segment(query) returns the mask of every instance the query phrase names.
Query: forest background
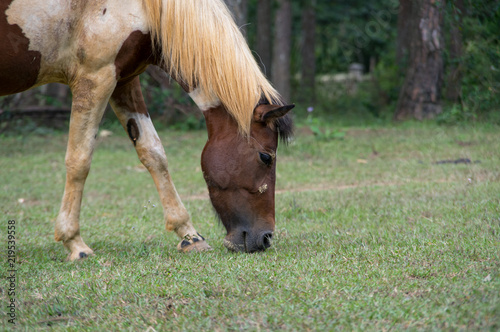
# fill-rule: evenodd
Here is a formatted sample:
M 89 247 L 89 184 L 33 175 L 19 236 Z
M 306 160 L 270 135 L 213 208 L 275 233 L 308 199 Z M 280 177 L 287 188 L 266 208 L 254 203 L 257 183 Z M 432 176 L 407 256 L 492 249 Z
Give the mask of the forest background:
M 353 0 L 226 0 L 263 70 L 287 101 L 297 104 L 295 115 L 298 120 L 310 118 L 312 110 L 316 120 L 337 121 L 347 125 L 413 119 L 433 119 L 444 124 L 475 121 L 500 123 L 500 85 L 500 1 L 437 0 L 384 0 L 373 2 Z M 57 126 L 61 121 L 61 128 L 66 128 L 66 123 L 57 119 L 68 120 L 72 94 L 67 86 L 51 84 L 19 94 L 0 98 L 0 131 L 10 128 L 41 130 L 40 125 Z M 204 126 L 203 117 L 193 103 L 177 84 L 157 68 L 151 67 L 141 77 L 143 90 L 150 113 L 159 126 L 175 127 L 179 129 L 198 129 Z M 110 109 L 103 118 L 103 126 L 117 124 Z

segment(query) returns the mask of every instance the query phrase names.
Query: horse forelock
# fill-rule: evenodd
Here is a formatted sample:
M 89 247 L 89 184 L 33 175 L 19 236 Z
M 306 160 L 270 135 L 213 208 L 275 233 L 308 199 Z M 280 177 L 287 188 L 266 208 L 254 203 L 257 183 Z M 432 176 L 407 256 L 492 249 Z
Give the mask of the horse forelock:
M 293 136 L 293 122 L 292 117 L 288 114 L 286 114 L 286 115 L 282 117 L 275 120 L 275 126 L 278 132 L 279 137 L 282 142 L 286 144 L 288 144 L 291 140 Z
M 243 36 L 234 21 L 225 3 L 221 0 L 143 0 L 154 44 L 161 52 L 164 64 L 169 70 L 171 76 L 184 82 L 188 87 L 201 89 L 201 93 L 209 98 L 216 98 L 234 118 L 238 125 L 240 132 L 246 136 L 250 134 L 250 126 L 254 109 L 263 95 L 272 103 L 282 105 L 280 96 L 265 77 L 254 58 Z

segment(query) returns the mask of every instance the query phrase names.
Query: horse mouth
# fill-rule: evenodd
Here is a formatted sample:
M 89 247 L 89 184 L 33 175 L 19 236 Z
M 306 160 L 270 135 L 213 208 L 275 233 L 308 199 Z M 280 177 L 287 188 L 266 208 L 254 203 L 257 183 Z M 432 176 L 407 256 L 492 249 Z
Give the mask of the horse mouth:
M 226 239 L 224 239 L 223 243 L 226 248 L 231 251 L 236 252 L 247 252 L 246 249 L 246 245 L 238 244 L 236 244 Z

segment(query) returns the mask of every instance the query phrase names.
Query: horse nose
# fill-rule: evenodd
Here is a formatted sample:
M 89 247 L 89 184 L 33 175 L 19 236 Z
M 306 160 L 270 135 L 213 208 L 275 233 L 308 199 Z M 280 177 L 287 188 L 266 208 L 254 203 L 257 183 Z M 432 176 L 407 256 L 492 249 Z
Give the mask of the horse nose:
M 231 251 L 252 253 L 265 251 L 267 248 L 271 247 L 272 242 L 273 232 L 269 230 L 258 232 L 253 232 L 245 230 L 234 230 L 230 233 L 224 238 L 224 246 Z
M 271 247 L 272 242 L 273 232 L 269 232 L 269 231 L 261 234 L 260 239 L 259 237 L 258 242 L 257 244 L 259 248 L 259 250 L 265 250 L 270 247 Z

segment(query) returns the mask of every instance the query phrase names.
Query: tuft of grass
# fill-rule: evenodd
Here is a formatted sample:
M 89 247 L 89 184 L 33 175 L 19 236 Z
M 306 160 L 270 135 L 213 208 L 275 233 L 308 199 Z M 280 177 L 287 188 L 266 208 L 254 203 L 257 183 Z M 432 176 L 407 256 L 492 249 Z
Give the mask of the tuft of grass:
M 17 271 L 16 299 L 18 325 L 27 330 L 144 330 L 150 327 L 156 330 L 403 330 L 498 330 L 500 313 L 500 132 L 498 127 L 486 125 L 441 127 L 430 124 L 409 123 L 395 126 L 386 125 L 364 128 L 331 126 L 329 130 L 345 132 L 343 139 L 319 139 L 300 126 L 295 142 L 279 151 L 276 202 L 276 228 L 273 246 L 262 254 L 237 254 L 228 252 L 221 243 L 226 232 L 213 215 L 198 161 L 206 138 L 205 132 L 159 132 L 169 158 L 169 166 L 179 192 L 197 228 L 215 249 L 210 252 L 186 255 L 176 252 L 177 237 L 164 231 L 163 214 L 153 181 L 140 165 L 132 145 L 121 131 L 100 140 L 86 186 L 81 215 L 81 234 L 97 255 L 79 262 L 65 263 L 66 253 L 62 245 L 53 241 L 53 223 L 57 215 L 65 181 L 64 155 L 67 138 L 65 134 L 0 137 L 0 178 L 1 244 L 6 247 L 7 220 L 16 219 Z M 6 281 L 7 261 L 3 258 L 1 304 L 7 303 Z M 441 160 L 469 159 L 471 163 L 435 163 Z

